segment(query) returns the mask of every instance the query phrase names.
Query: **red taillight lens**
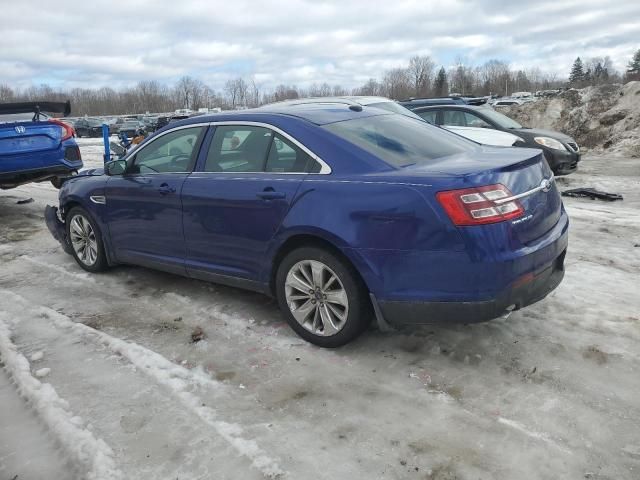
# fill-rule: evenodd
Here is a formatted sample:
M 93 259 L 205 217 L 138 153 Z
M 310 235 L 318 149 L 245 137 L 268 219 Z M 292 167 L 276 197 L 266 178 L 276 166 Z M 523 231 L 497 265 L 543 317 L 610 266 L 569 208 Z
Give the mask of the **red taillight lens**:
M 468 226 L 495 223 L 519 217 L 524 213 L 524 209 L 518 200 L 503 201 L 514 195 L 503 185 L 496 184 L 492 185 L 465 189 L 438 192 L 436 197 L 454 224 L 460 226 Z
M 69 125 L 59 120 L 55 119 L 50 119 L 49 122 L 58 125 L 62 128 L 62 136 L 61 141 L 67 140 L 75 135 L 75 130 Z

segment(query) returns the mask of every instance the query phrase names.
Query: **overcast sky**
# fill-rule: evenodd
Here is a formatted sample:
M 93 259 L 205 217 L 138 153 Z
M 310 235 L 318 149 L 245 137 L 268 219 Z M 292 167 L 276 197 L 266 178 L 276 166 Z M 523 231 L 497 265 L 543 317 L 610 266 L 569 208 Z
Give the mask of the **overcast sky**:
M 267 88 L 283 83 L 306 86 L 317 81 L 354 88 L 371 77 L 379 78 L 385 69 L 406 65 L 413 54 L 429 54 L 439 64 L 452 65 L 458 56 L 475 65 L 493 57 L 510 62 L 515 69 L 536 67 L 565 77 L 575 57 L 611 56 L 617 69 L 622 70 L 633 52 L 640 47 L 640 0 L 517 1 L 509 0 L 463 1 L 371 1 L 347 0 L 324 2 L 317 0 L 125 0 L 2 0 L 0 19 L 0 83 L 21 87 L 43 83 L 65 87 L 125 86 L 152 79 L 170 84 L 183 75 L 195 76 L 219 91 L 228 78 L 253 75 L 258 84 Z

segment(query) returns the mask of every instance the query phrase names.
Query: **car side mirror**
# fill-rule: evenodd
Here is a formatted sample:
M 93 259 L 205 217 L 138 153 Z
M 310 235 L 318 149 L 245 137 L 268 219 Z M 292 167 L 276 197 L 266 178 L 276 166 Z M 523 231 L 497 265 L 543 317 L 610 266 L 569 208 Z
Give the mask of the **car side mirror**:
M 121 175 L 125 173 L 127 166 L 126 160 L 115 160 L 108 162 L 105 166 L 105 173 L 110 176 Z

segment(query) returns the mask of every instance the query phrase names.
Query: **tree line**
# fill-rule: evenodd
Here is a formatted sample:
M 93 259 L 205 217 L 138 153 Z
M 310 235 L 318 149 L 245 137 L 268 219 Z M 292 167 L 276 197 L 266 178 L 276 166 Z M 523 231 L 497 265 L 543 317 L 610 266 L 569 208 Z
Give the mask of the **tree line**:
M 640 50 L 637 51 L 623 77 L 615 71 L 609 57 L 582 60 L 577 58 L 570 71 L 568 83 L 556 74 L 543 72 L 538 68 L 512 70 L 506 61 L 493 59 L 476 66 L 466 64 L 459 58 L 453 67 L 438 66 L 430 56 L 412 56 L 407 65 L 385 71 L 380 78 L 371 78 L 362 85 L 352 89 L 326 83 L 315 83 L 304 89 L 295 85 L 281 84 L 269 89 L 261 86 L 252 78 L 237 77 L 228 80 L 220 91 L 216 91 L 197 78 L 184 76 L 171 86 L 155 81 L 140 81 L 134 86 L 118 90 L 109 87 L 61 89 L 46 84 L 19 89 L 0 83 L 0 102 L 47 100 L 56 101 L 71 101 L 73 115 L 115 115 L 128 113 L 169 112 L 184 108 L 194 109 L 220 107 L 224 109 L 250 108 L 273 102 L 296 98 L 353 95 L 370 95 L 387 97 L 398 100 L 414 97 L 445 96 L 453 93 L 468 96 L 509 95 L 517 91 L 533 91 L 559 88 L 565 86 L 580 87 L 640 78 Z

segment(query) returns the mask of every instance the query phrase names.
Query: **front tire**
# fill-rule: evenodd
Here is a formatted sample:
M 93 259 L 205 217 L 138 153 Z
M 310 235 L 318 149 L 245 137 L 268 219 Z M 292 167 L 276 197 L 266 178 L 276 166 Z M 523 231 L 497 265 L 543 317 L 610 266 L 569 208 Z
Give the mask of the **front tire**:
M 68 241 L 71 245 L 72 254 L 76 261 L 84 270 L 95 273 L 105 270 L 108 266 L 105 253 L 104 246 L 99 228 L 97 224 L 85 209 L 79 207 L 75 207 L 70 210 L 66 216 L 66 229 Z
M 326 249 L 315 247 L 302 247 L 291 252 L 281 261 L 276 274 L 276 292 L 279 305 L 288 323 L 297 334 L 309 342 L 322 347 L 334 348 L 347 344 L 363 332 L 371 320 L 372 316 L 371 306 L 365 286 L 355 269 L 346 261 Z

